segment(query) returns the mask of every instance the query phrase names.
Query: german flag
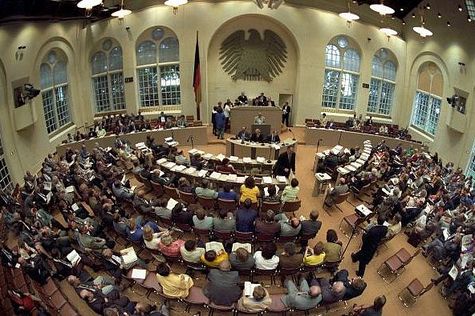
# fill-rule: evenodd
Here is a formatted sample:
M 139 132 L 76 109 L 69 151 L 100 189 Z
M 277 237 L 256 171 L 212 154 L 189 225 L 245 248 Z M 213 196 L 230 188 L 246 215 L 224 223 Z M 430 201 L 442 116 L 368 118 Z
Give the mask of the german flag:
M 200 120 L 200 105 L 202 97 L 201 92 L 201 83 L 200 62 L 199 48 L 198 37 L 198 31 L 197 33 L 196 40 L 195 55 L 194 64 L 193 83 L 193 87 L 195 95 L 196 108 L 197 112 L 197 120 Z

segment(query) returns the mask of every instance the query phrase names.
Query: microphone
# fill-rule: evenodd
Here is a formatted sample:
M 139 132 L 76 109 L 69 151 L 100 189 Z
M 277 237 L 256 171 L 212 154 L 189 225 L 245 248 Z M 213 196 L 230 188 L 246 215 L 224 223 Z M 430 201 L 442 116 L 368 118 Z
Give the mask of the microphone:
M 290 131 L 293 137 L 294 142 L 296 140 L 295 136 L 293 132 L 289 127 L 288 129 L 289 133 Z
M 321 142 L 323 142 L 323 139 L 319 138 L 321 139 L 318 139 L 317 143 L 317 147 L 316 151 L 318 152 L 319 148 Z

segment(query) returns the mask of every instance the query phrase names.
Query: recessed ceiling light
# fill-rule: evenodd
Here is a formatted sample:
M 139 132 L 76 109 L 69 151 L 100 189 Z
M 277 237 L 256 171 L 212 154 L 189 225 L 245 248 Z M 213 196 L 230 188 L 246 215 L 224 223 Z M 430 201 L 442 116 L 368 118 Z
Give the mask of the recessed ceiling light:
M 450 28 L 451 25 L 450 21 L 447 21 L 447 26 L 449 26 Z
M 472 22 L 472 20 L 470 16 L 468 16 L 467 19 L 468 22 Z
M 343 12 L 338 15 L 347 21 L 350 22 L 360 19 L 358 18 L 361 18 L 357 15 L 349 11 L 347 12 Z
M 401 7 L 400 10 L 402 13 L 404 10 L 404 8 Z
M 459 4 L 458 9 L 461 13 L 463 10 L 463 9 L 461 5 L 460 6 Z
M 443 17 L 442 16 L 440 12 L 439 12 L 437 16 L 439 19 Z
M 393 29 L 389 28 L 380 28 L 380 31 L 386 35 L 389 36 L 395 36 L 399 33 Z
M 116 17 L 120 19 L 122 19 L 126 16 L 131 14 L 133 12 L 130 10 L 121 8 L 121 9 L 116 11 L 111 14 L 111 16 Z
M 430 3 L 427 3 L 426 8 L 428 10 L 432 9 L 431 8 L 431 7 Z
M 425 38 L 426 37 L 432 36 L 433 34 L 432 32 L 423 26 L 415 26 L 417 27 L 413 27 L 413 30 L 420 35 L 420 36 Z
M 414 12 L 412 15 L 412 18 L 416 18 L 416 14 Z
M 389 15 L 394 13 L 396 11 L 390 7 L 385 5 L 382 3 L 380 4 L 374 4 L 370 5 L 370 9 L 377 12 L 382 15 Z
M 77 7 L 80 8 L 88 10 L 92 9 L 95 6 L 102 4 L 102 0 L 81 0 L 78 4 L 77 2 Z

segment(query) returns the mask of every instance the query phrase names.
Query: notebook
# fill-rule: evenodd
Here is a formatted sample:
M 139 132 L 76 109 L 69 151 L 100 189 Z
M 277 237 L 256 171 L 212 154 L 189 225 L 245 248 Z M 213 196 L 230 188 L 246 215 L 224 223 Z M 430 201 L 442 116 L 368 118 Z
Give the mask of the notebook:
M 249 297 L 253 295 L 254 289 L 259 286 L 261 285 L 259 283 L 255 284 L 248 281 L 245 281 L 244 284 L 244 295 Z
M 225 250 L 223 245 L 221 242 L 211 241 L 212 242 L 207 242 L 205 246 L 206 251 L 214 250 L 217 254 L 218 253 Z
M 133 247 L 129 247 L 120 251 L 121 255 L 122 255 L 122 259 L 125 265 L 127 265 L 135 262 L 139 259 L 138 258 Z
M 70 263 L 74 266 L 75 266 L 80 262 L 81 258 L 79 254 L 73 249 L 66 257 Z
M 252 247 L 250 243 L 244 243 L 234 242 L 232 246 L 232 252 L 235 252 L 237 249 L 242 248 L 246 249 L 249 253 L 252 253 Z
M 170 198 L 167 203 L 167 204 L 166 208 L 170 210 L 173 210 L 174 208 L 179 202 L 177 201 L 172 198 Z
M 136 269 L 135 267 L 132 271 L 131 277 L 134 279 L 144 279 L 146 278 L 146 274 L 147 270 L 143 269 Z

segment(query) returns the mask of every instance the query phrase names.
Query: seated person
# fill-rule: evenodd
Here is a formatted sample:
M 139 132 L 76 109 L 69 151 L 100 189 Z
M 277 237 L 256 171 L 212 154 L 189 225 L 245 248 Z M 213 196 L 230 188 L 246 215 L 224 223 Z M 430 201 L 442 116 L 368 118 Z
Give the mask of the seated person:
M 314 266 L 322 264 L 325 260 L 324 244 L 320 241 L 314 246 L 313 250 L 307 246 L 305 252 L 304 256 L 303 261 L 304 264 L 310 266 Z
M 235 174 L 236 172 L 236 171 L 233 166 L 229 163 L 229 159 L 228 158 L 224 158 L 221 163 L 222 164 L 218 164 L 215 169 L 216 169 L 217 172 L 231 174 Z
M 284 189 L 281 195 L 281 201 L 283 202 L 290 201 L 294 201 L 298 199 L 299 187 L 298 188 L 299 183 L 297 179 L 293 178 L 291 181 L 290 185 L 287 185 Z
M 168 231 L 159 232 L 155 233 L 151 227 L 147 225 L 143 228 L 143 238 L 145 246 L 149 249 L 154 250 L 158 250 L 159 248 L 160 240 L 161 236 L 168 233 Z
M 190 183 L 189 180 L 184 177 L 180 177 L 178 180 L 177 187 L 176 187 L 179 191 L 187 193 L 191 193 L 193 192 L 193 188 Z
M 301 224 L 299 219 L 295 217 L 294 217 L 289 220 L 285 214 L 286 213 L 282 213 L 275 216 L 275 220 L 277 220 L 281 227 L 280 231 L 280 235 L 283 236 L 288 237 L 295 236 L 299 235 L 301 228 Z
M 272 135 L 267 136 L 266 141 L 267 142 L 272 144 L 273 143 L 280 143 L 280 138 L 277 131 L 275 130 L 273 130 L 271 134 Z
M 254 119 L 254 124 L 258 124 L 259 125 L 264 124 L 266 120 L 264 116 L 263 116 L 261 112 L 259 112 L 257 116 Z
M 266 243 L 261 250 L 255 252 L 254 256 L 255 262 L 255 268 L 262 270 L 272 270 L 276 269 L 279 263 L 279 257 L 276 255 L 277 247 L 275 243 Z
M 193 226 L 198 229 L 207 230 L 212 230 L 213 228 L 213 217 L 207 216 L 206 217 L 206 213 L 203 208 L 199 208 L 195 211 L 195 215 L 193 217 Z
M 207 283 L 203 290 L 204 295 L 210 299 L 214 303 L 218 305 L 224 305 L 228 306 L 236 302 L 241 297 L 241 289 L 239 286 L 239 275 L 237 271 L 231 271 L 231 266 L 228 260 L 224 260 L 219 265 L 219 269 L 211 269 L 207 276 Z
M 138 216 L 130 219 L 127 227 L 126 228 L 126 236 L 129 241 L 134 242 L 141 242 L 143 238 L 143 226 L 147 226 L 151 227 L 154 232 L 158 232 L 162 230 L 157 224 L 151 221 L 149 221 L 143 225 L 143 218 L 142 216 Z
M 198 170 L 200 170 L 204 168 L 205 165 L 206 167 L 207 162 L 202 158 L 200 154 L 195 154 L 190 156 L 190 165 Z
M 218 197 L 218 193 L 214 190 L 209 188 L 209 182 L 207 179 L 203 179 L 201 185 L 201 186 L 195 188 L 195 194 L 199 197 L 207 198 L 211 198 L 215 199 Z
M 330 285 L 330 281 L 324 278 L 318 278 L 311 281 L 310 285 L 315 285 L 319 286 L 322 293 L 322 305 L 331 304 L 335 303 L 343 299 L 346 289 L 342 281 L 336 281 L 331 284 Z
M 129 189 L 122 185 L 121 181 L 117 180 L 112 184 L 112 191 L 115 197 L 119 199 L 128 200 L 132 200 L 134 193 Z
M 316 285 L 309 286 L 307 280 L 301 277 L 300 281 L 300 285 L 299 289 L 294 282 L 290 280 L 286 280 L 284 284 L 287 289 L 287 294 L 282 298 L 282 302 L 285 306 L 289 308 L 293 308 L 301 310 L 308 310 L 314 308 L 319 305 L 322 300 L 322 296 L 320 287 Z
M 164 294 L 171 297 L 178 298 L 186 298 L 189 294 L 189 289 L 194 285 L 193 281 L 191 277 L 185 274 L 177 274 L 171 271 L 170 267 L 165 263 L 159 263 L 156 272 L 157 279 L 162 288 Z
M 255 229 L 254 224 L 255 221 L 258 216 L 258 214 L 256 210 L 252 208 L 252 204 L 250 199 L 246 199 L 243 204 L 236 212 L 236 231 L 243 232 L 254 232 Z
M 141 213 L 148 213 L 152 211 L 153 209 L 153 207 L 149 201 L 144 198 L 145 194 L 146 193 L 142 190 L 139 190 L 138 192 L 133 199 L 133 206 L 138 209 L 139 209 Z
M 275 221 L 274 216 L 275 218 L 275 214 L 273 210 L 267 210 L 267 211 L 262 217 L 262 218 L 256 220 L 255 225 L 255 232 L 259 234 L 263 234 L 273 236 L 275 237 L 279 234 L 281 227 L 279 223 Z
M 254 133 L 253 133 L 251 137 L 251 141 L 254 142 L 263 143 L 264 141 L 264 137 L 260 130 L 261 129 L 256 129 Z
M 272 303 L 271 297 L 268 292 L 263 286 L 258 286 L 254 288 L 252 296 L 248 296 L 244 295 L 244 291 L 240 299 L 238 300 L 237 305 L 238 309 L 247 313 L 257 313 L 265 311 Z
M 188 124 L 186 120 L 184 115 L 180 115 L 182 116 L 179 116 L 176 122 L 176 126 L 180 128 L 183 128 L 187 127 Z
M 168 233 L 166 234 L 165 234 L 160 238 L 160 242 L 158 244 L 158 249 L 164 256 L 173 257 L 179 257 L 180 255 L 180 249 L 185 243 L 185 241 L 181 239 L 173 240 L 172 236 Z
M 331 282 L 342 281 L 346 289 L 342 300 L 348 300 L 356 297 L 361 295 L 365 290 L 367 285 L 365 281 L 361 277 L 357 277 L 350 279 L 348 278 L 349 274 L 347 270 L 343 268 L 343 270 L 338 271 L 332 279 Z
M 183 151 L 179 151 L 176 155 L 175 157 L 175 161 L 178 165 L 182 165 L 189 166 L 190 164 L 190 160 L 184 155 Z
M 220 209 L 218 215 L 218 216 L 213 218 L 213 226 L 215 231 L 218 231 L 231 232 L 236 230 L 236 221 L 234 217 L 233 213 L 225 209 Z
M 205 265 L 210 268 L 217 268 L 223 261 L 227 261 L 229 258 L 228 253 L 223 249 L 221 249 L 218 254 L 215 250 L 210 250 L 205 252 L 201 257 L 201 262 Z
M 278 193 L 277 194 L 278 187 L 277 187 L 273 184 L 271 184 L 267 186 L 267 190 L 264 189 L 264 195 L 262 199 L 265 202 L 280 202 L 280 197 Z
M 225 183 L 223 187 L 223 191 L 219 191 L 218 194 L 218 199 L 226 200 L 231 201 L 238 201 L 238 195 L 234 191 L 229 183 Z
M 325 262 L 334 263 L 340 261 L 340 257 L 342 246 L 340 241 L 338 241 L 338 237 L 336 231 L 332 229 L 327 230 L 326 239 L 326 243 L 324 243 L 325 261 Z
M 339 185 L 338 185 L 331 189 L 330 190 L 326 197 L 324 202 L 327 207 L 332 207 L 334 204 L 337 197 L 348 192 L 349 188 L 344 178 L 341 178 L 340 181 Z
M 255 263 L 255 261 L 252 255 L 244 248 L 241 247 L 236 249 L 236 251 L 231 253 L 229 257 L 230 262 L 233 269 L 238 271 L 243 270 L 249 270 L 253 268 Z
M 157 216 L 161 218 L 168 219 L 170 219 L 172 214 L 172 210 L 171 210 L 166 207 L 168 203 L 168 199 L 162 197 L 157 200 L 157 205 L 158 206 L 154 207 L 154 211 Z
M 246 199 L 250 199 L 251 203 L 257 203 L 258 201 L 258 197 L 260 197 L 260 191 L 258 187 L 256 186 L 254 178 L 252 176 L 248 176 L 245 180 L 244 184 L 241 185 L 240 190 L 240 201 L 241 203 L 245 201 Z
M 281 269 L 285 269 L 289 270 L 294 269 L 301 267 L 303 258 L 302 254 L 296 252 L 296 246 L 294 242 L 288 242 L 284 244 L 284 250 L 280 256 L 279 257 L 279 265 Z
M 236 136 L 236 138 L 241 140 L 244 141 L 248 141 L 250 139 L 251 135 L 247 132 L 247 128 L 243 126 Z
M 200 263 L 201 259 L 201 256 L 205 254 L 205 249 L 200 247 L 197 247 L 196 242 L 197 241 L 190 239 L 192 240 L 187 240 L 180 248 L 180 254 L 184 261 L 189 262 L 196 263 Z
M 319 211 L 315 209 L 311 211 L 309 215 L 309 219 L 301 221 L 301 226 L 300 235 L 303 236 L 311 236 L 315 237 L 322 225 L 322 222 L 318 220 L 319 216 Z M 302 248 L 306 247 L 308 243 L 308 240 L 303 240 L 302 238 L 301 242 Z

